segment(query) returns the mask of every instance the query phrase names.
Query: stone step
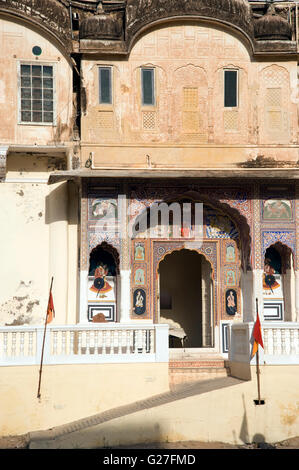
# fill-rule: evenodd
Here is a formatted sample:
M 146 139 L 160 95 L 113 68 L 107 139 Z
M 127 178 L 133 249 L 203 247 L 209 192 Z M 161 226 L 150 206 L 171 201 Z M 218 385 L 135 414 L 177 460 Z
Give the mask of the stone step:
M 212 359 L 192 360 L 169 360 L 169 383 L 170 389 L 172 389 L 179 385 L 186 383 L 190 383 L 194 382 L 222 377 L 226 377 L 230 374 L 223 358 L 216 357 Z

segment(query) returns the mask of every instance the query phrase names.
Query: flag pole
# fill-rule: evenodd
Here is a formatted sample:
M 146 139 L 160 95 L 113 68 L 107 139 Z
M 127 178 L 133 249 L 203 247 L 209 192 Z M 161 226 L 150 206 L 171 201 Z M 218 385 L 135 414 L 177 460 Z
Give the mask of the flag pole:
M 45 344 L 46 330 L 48 318 L 48 305 L 47 307 L 47 311 L 45 320 L 44 331 L 42 347 L 41 359 L 39 373 L 39 380 L 38 387 L 37 398 L 40 398 L 41 396 L 40 390 L 41 386 L 42 367 L 43 365 L 44 348 Z M 53 276 L 52 276 L 50 289 L 49 298 L 50 299 L 52 289 L 53 281 Z
M 256 367 L 257 379 L 258 397 L 258 403 L 259 405 L 261 401 L 260 394 L 260 376 L 259 359 L 259 344 L 257 344 L 256 361 Z M 256 310 L 258 313 L 258 298 L 256 298 Z

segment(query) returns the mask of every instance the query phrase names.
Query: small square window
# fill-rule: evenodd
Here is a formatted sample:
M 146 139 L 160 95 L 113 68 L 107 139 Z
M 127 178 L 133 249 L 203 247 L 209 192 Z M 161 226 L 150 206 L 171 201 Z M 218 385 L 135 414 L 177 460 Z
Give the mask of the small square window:
M 54 70 L 53 66 L 48 65 L 20 64 L 20 116 L 21 122 L 44 123 L 42 122 L 53 123 L 54 119 L 54 115 L 53 111 L 54 105 L 53 99 L 54 93 L 54 81 L 53 83 Z
M 111 67 L 99 67 L 99 100 L 100 104 L 112 104 L 112 71 Z
M 237 107 L 238 105 L 238 71 L 236 70 L 224 70 L 224 107 Z
M 154 68 L 142 68 L 141 71 L 141 76 L 142 98 L 142 105 L 150 105 L 154 106 L 155 104 L 155 79 Z

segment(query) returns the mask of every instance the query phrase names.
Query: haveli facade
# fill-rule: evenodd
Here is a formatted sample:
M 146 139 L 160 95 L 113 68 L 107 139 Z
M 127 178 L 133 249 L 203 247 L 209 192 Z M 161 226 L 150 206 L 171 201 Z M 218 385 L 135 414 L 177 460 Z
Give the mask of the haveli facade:
M 155 378 L 146 393 L 152 394 L 168 388 L 168 360 L 185 351 L 187 355 L 198 353 L 229 360 L 232 375 L 248 379 L 250 366 L 250 335 L 256 315 L 256 298 L 265 336 L 264 364 L 298 365 L 299 280 L 298 123 L 298 57 L 297 4 L 288 1 L 269 5 L 261 2 L 210 0 L 197 0 L 59 1 L 0 1 L 2 54 L 1 95 L 1 194 L 2 198 L 1 343 L 2 366 L 38 366 L 41 337 L 52 276 L 55 315 L 47 348 L 46 364 L 104 364 L 114 376 L 129 367 L 138 367 L 131 377 L 143 375 L 134 398 L 143 396 L 148 374 Z M 170 215 L 170 224 L 158 218 L 152 226 L 145 224 L 157 203 L 189 210 L 189 217 L 177 227 Z M 201 235 L 196 237 L 196 203 L 203 210 Z M 110 397 L 104 407 L 119 403 Z M 73 416 L 71 412 L 54 423 Z M 92 410 L 102 409 L 96 401 Z M 33 428 L 43 424 L 31 421 Z

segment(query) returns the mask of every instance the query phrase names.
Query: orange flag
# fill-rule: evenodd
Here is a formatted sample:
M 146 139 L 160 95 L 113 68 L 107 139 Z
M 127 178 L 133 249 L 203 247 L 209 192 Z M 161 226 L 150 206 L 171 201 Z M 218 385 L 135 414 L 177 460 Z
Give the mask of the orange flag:
M 52 291 L 50 290 L 48 305 L 47 310 L 47 317 L 46 322 L 47 324 L 51 322 L 55 316 L 54 306 L 53 302 Z
M 256 353 L 258 349 L 258 346 L 259 344 L 264 348 L 262 337 L 261 326 L 258 313 L 257 311 L 257 316 L 253 331 L 254 344 L 253 345 L 251 357 L 252 359 Z

